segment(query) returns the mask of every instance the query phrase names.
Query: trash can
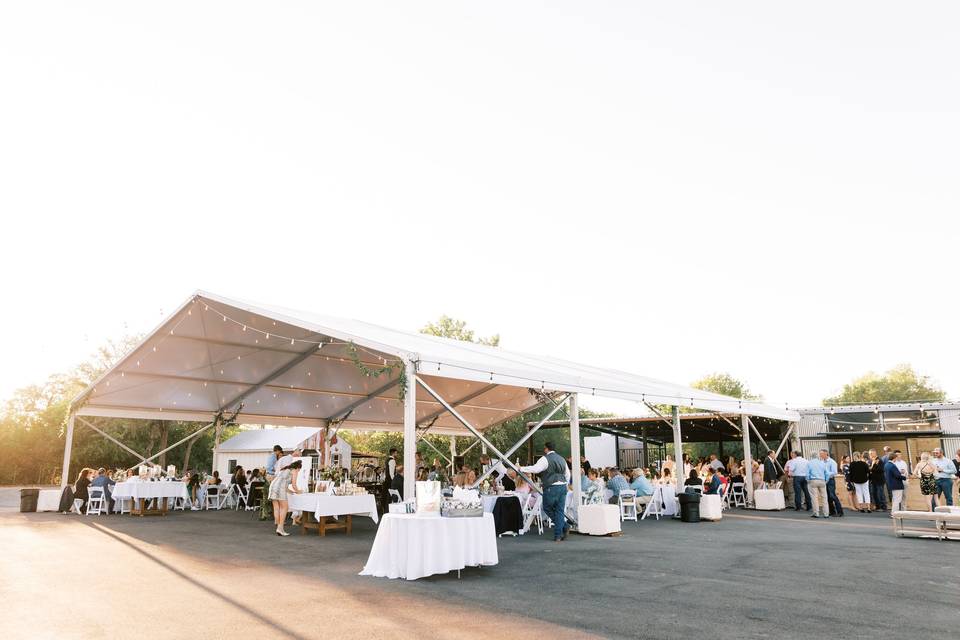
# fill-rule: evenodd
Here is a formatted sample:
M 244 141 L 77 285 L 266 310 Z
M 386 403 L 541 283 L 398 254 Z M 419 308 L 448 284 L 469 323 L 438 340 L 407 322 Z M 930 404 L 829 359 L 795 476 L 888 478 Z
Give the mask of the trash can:
M 701 497 L 699 493 L 692 492 L 688 493 L 681 493 L 677 496 L 680 507 L 680 518 L 682 522 L 689 522 L 693 523 L 700 522 L 700 501 Z
M 20 504 L 20 512 L 36 512 L 38 503 L 39 489 L 33 488 L 26 488 L 21 489 Z

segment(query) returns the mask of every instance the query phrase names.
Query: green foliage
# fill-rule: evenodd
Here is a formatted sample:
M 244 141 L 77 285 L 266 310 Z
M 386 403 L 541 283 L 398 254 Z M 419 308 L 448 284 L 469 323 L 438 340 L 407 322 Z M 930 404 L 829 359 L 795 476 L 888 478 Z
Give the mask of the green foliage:
M 845 385 L 841 393 L 832 397 L 824 398 L 823 406 L 850 404 L 868 404 L 889 402 L 930 401 L 943 401 L 946 397 L 945 392 L 932 382 L 929 377 L 920 375 L 908 364 L 900 364 L 881 375 L 874 372 L 870 372 Z
M 398 399 L 402 402 L 405 397 L 407 389 L 407 384 L 406 371 L 403 361 L 398 361 L 391 363 L 385 363 L 384 366 L 374 369 L 368 367 L 360 360 L 358 349 L 355 344 L 351 341 L 347 347 L 347 353 L 355 367 L 366 377 L 375 378 L 385 375 L 389 378 L 391 378 L 395 369 L 399 372 Z
M 691 387 L 698 389 L 747 400 L 758 400 L 762 397 L 751 393 L 744 382 L 735 378 L 728 373 L 721 372 L 707 375 L 691 383 Z
M 465 321 L 455 319 L 443 314 L 436 323 L 431 322 L 421 328 L 420 332 L 425 334 L 448 338 L 491 346 L 499 346 L 500 338 L 499 334 L 483 338 L 476 338 L 473 329 L 467 329 Z
M 117 341 L 111 341 L 102 346 L 86 361 L 67 373 L 54 374 L 42 384 L 19 389 L 0 411 L 0 484 L 49 484 L 58 482 L 62 465 L 66 419 L 71 401 L 91 383 L 139 342 L 140 337 L 133 336 Z M 203 425 L 195 423 L 166 421 L 141 421 L 85 417 L 85 419 L 137 451 L 150 455 L 179 440 Z M 126 467 L 135 463 L 137 458 L 79 422 L 75 425 L 71 467 L 72 476 L 82 467 Z M 212 427 L 198 437 L 195 442 L 182 444 L 166 454 L 164 462 L 175 465 L 181 470 L 188 447 L 191 453 L 190 468 L 211 468 L 214 432 Z M 237 432 L 238 426 L 229 426 L 222 431 L 224 439 Z

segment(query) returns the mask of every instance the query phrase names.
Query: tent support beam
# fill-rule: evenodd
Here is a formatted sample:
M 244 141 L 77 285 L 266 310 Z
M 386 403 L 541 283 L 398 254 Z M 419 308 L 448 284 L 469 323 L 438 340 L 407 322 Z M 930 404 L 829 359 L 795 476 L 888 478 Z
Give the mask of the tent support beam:
M 790 436 L 796 425 L 796 423 L 790 423 L 790 426 L 785 434 L 783 439 L 780 444 L 776 450 L 776 456 L 778 457 L 783 447 L 789 440 Z
M 537 431 L 562 407 L 564 402 L 574 394 L 567 394 L 548 414 L 533 427 L 527 431 L 527 433 L 504 454 L 508 458 L 512 455 Z M 482 474 L 472 486 L 473 489 L 480 485 L 494 470 L 494 465 L 491 465 L 489 469 Z
M 301 363 L 319 350 L 322 345 L 313 345 L 307 350 L 298 354 L 295 358 L 268 374 L 264 379 L 247 390 L 238 394 L 228 402 L 221 406 L 219 410 L 224 410 L 237 404 L 258 391 L 269 383 Z
M 571 393 L 569 397 L 570 434 L 571 442 L 571 477 L 573 489 L 573 509 L 576 514 L 576 520 L 579 521 L 579 510 L 581 502 L 581 484 L 580 477 L 582 470 L 580 459 L 581 455 L 580 433 L 578 399 L 578 393 Z
M 749 507 L 753 502 L 753 495 L 754 489 L 753 482 L 752 455 L 751 448 L 750 431 L 746 424 L 749 419 L 744 413 L 740 418 L 745 427 L 741 430 L 744 454 L 743 460 L 745 468 L 741 472 L 744 479 L 745 491 Z
M 94 431 L 98 433 L 106 439 L 112 442 L 121 448 L 137 457 L 142 461 L 145 460 L 145 456 L 129 447 L 83 418 L 81 416 L 79 419 L 81 423 Z
M 417 435 L 416 396 L 416 384 L 418 379 L 416 373 L 416 365 L 413 361 L 409 361 L 404 364 L 407 383 L 404 398 L 403 466 L 404 490 L 403 496 L 404 500 L 413 500 L 415 496 L 416 468 Z
M 127 468 L 132 469 L 142 463 L 148 463 L 159 456 L 172 450 L 178 446 L 199 435 L 203 432 L 217 424 L 216 420 L 202 427 L 196 431 L 166 448 L 147 458 L 136 452 L 112 437 L 82 418 L 79 418 L 84 424 L 135 455 L 139 458 L 139 463 Z
M 652 405 L 645 401 L 642 403 L 657 416 L 666 424 L 672 428 L 674 428 L 675 424 L 672 420 L 668 418 L 656 408 Z
M 672 408 L 673 425 L 675 467 L 674 468 L 674 482 L 678 488 L 683 486 L 680 477 L 684 475 L 685 467 L 683 459 L 682 442 L 681 424 L 679 407 L 675 405 Z
M 478 390 L 464 396 L 450 404 L 454 407 L 457 407 L 495 388 L 498 385 L 492 384 L 485 386 Z M 429 423 L 435 420 L 444 414 L 447 410 L 443 408 L 420 419 L 419 422 L 421 425 Z
M 384 385 L 367 395 L 360 398 L 349 405 L 326 418 L 327 422 L 333 422 L 344 417 L 366 402 L 371 400 L 388 390 L 399 384 L 399 377 Z
M 71 409 L 67 421 L 67 426 L 65 438 L 63 463 L 61 477 L 61 490 L 69 485 L 69 476 L 75 421 L 75 414 Z
M 414 375 L 411 379 L 415 379 L 424 389 L 447 409 L 454 418 L 476 437 L 478 442 L 480 442 L 489 449 L 508 466 L 514 469 L 529 485 L 535 491 L 542 493 L 534 484 L 532 480 L 507 458 L 496 447 L 486 440 L 480 432 L 464 418 L 421 378 Z
M 417 437 L 417 441 L 421 441 L 424 443 L 438 455 L 445 460 L 448 464 L 452 464 L 452 460 L 449 458 L 436 447 L 420 433 Z

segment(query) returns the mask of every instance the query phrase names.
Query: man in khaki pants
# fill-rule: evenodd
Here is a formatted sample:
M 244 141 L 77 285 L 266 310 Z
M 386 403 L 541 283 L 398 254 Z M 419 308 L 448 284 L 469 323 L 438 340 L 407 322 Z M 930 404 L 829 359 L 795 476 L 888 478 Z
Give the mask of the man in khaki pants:
M 813 512 L 811 517 L 816 518 L 820 517 L 825 518 L 829 518 L 829 509 L 826 485 L 829 478 L 829 473 L 826 464 L 819 453 L 828 453 L 823 451 L 810 457 L 809 463 L 809 467 L 807 476 L 809 489 L 812 497 L 813 507 Z

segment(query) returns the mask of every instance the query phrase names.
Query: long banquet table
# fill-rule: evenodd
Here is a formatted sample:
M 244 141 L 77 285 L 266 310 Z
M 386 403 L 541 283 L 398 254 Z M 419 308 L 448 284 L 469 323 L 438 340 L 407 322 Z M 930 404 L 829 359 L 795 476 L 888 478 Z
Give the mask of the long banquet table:
M 490 566 L 498 564 L 497 538 L 492 514 L 484 513 L 482 517 L 444 517 L 413 514 L 384 514 L 366 564 L 359 575 L 415 580 L 422 577 L 463 569 L 468 566 Z
M 296 494 L 290 493 L 287 498 L 290 511 L 313 512 L 316 524 L 310 522 L 308 517 L 302 517 L 302 526 L 305 533 L 307 529 L 316 528 L 320 536 L 325 536 L 327 531 L 333 529 L 345 529 L 349 535 L 352 531 L 352 515 L 360 515 L 370 517 L 375 523 L 379 520 L 375 496 L 371 494 L 344 496 L 339 496 L 322 493 L 308 493 Z M 335 525 L 328 522 L 329 517 L 346 516 L 344 522 Z
M 122 498 L 128 498 L 132 500 L 131 515 L 165 515 L 168 508 L 168 499 L 183 498 L 187 496 L 186 483 L 178 481 L 125 481 L 116 483 L 111 490 L 111 497 L 115 500 Z M 154 500 L 154 506 L 150 508 L 144 508 L 144 501 Z

